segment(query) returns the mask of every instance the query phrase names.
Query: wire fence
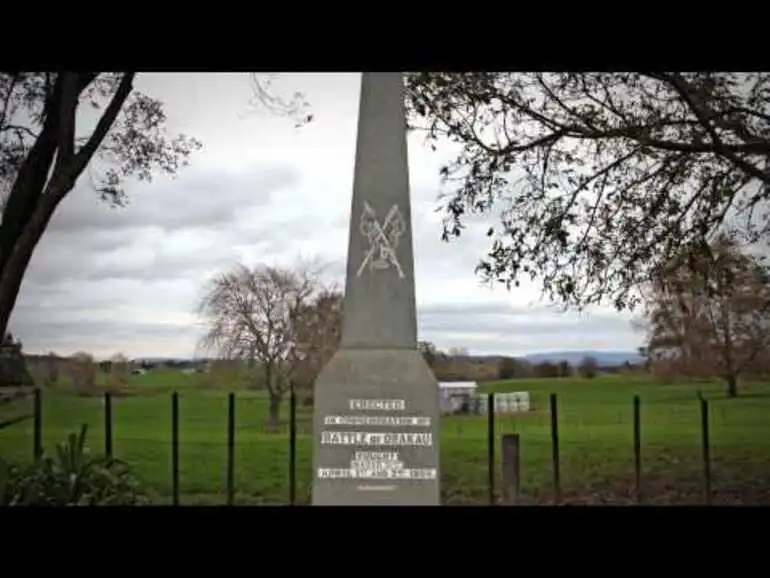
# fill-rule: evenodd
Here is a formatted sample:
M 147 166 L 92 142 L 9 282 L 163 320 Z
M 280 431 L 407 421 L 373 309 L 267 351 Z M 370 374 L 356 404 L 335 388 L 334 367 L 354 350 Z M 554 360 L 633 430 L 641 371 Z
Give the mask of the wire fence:
M 770 476 L 765 442 L 757 439 L 752 424 L 731 422 L 730 410 L 716 409 L 704 398 L 679 406 L 644 404 L 637 395 L 625 406 L 592 413 L 562 405 L 555 393 L 537 408 L 522 414 L 500 414 L 488 410 L 485 416 L 458 416 L 441 422 L 441 483 L 443 504 L 613 503 L 660 504 L 687 503 L 770 503 Z M 130 463 L 160 504 L 308 504 L 311 496 L 313 437 L 311 408 L 298 408 L 295 394 L 289 396 L 288 411 L 275 431 L 256 416 L 265 410 L 262 403 L 230 393 L 216 409 L 216 419 L 190 405 L 175 391 L 161 414 L 156 401 L 146 418 L 153 428 L 121 418 L 123 402 L 106 392 L 102 401 L 91 406 L 89 444 L 95 450 Z M 36 389 L 31 404 L 31 453 L 35 459 L 43 454 L 46 416 L 41 389 Z M 84 413 L 64 408 L 57 417 L 59 422 L 84 418 Z M 489 393 L 487 408 L 495 408 L 494 393 Z M 158 423 L 166 422 L 165 433 L 158 434 Z M 667 429 L 646 426 L 667 423 Z M 13 445 L 19 451 L 21 438 Z

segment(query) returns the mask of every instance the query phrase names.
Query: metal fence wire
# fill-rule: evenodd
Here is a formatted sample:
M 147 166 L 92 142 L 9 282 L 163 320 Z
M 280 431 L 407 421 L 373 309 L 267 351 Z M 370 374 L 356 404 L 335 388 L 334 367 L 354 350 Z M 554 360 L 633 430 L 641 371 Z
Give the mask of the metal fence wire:
M 707 399 L 693 400 L 692 407 L 645 406 L 638 394 L 628 401 L 627 408 L 593 417 L 562 403 L 556 393 L 547 397 L 547 405 L 510 411 L 512 404 L 498 404 L 494 393 L 488 393 L 482 406 L 486 415 L 457 416 L 442 426 L 442 502 L 447 504 L 594 503 L 713 503 L 718 496 L 723 503 L 764 503 L 768 502 L 766 460 L 751 459 L 751 450 L 735 456 L 734 445 L 721 449 L 712 442 L 714 428 L 724 430 L 730 423 L 724 412 L 713 412 Z M 185 399 L 176 391 L 169 396 L 167 435 L 125 426 L 120 421 L 121 407 L 109 393 L 105 393 L 96 427 L 89 434 L 89 445 L 133 465 L 138 477 L 151 489 L 157 502 L 176 505 L 195 503 L 260 503 L 309 504 L 312 484 L 312 422 L 310 410 L 297 408 L 297 397 L 292 390 L 288 400 L 288 412 L 277 433 L 263 428 L 253 418 L 258 406 L 229 392 L 216 425 L 202 415 L 185 415 Z M 15 451 L 30 432 L 32 459 L 40 457 L 44 451 L 45 421 L 55 410 L 45 406 L 41 390 L 37 388 L 31 401 L 32 422 L 12 444 Z M 690 425 L 684 433 L 645 438 L 644 419 Z M 627 444 L 627 459 L 619 456 L 617 432 L 622 432 L 620 443 Z M 619 462 L 626 464 L 620 469 L 606 465 Z M 685 454 L 673 446 L 692 448 Z M 610 441 L 603 430 L 615 433 Z M 716 471 L 722 471 L 722 479 L 715 480 Z M 737 471 L 754 473 L 737 477 Z M 754 487 L 744 479 L 754 478 Z

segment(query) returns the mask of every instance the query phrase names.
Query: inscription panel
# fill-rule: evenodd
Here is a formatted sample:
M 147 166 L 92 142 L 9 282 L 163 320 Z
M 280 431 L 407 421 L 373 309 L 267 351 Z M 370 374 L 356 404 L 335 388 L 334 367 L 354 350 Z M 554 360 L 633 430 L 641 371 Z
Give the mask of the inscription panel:
M 402 412 L 407 413 L 408 405 L 404 399 L 349 399 L 347 405 L 354 415 L 328 415 L 323 417 L 323 428 L 320 433 L 321 446 L 350 447 L 350 462 L 343 467 L 327 467 L 323 465 L 317 468 L 316 478 L 320 480 L 339 479 L 404 481 L 437 480 L 437 468 L 417 468 L 405 463 L 399 448 L 432 447 L 434 443 L 432 431 L 424 431 L 432 426 L 432 418 L 418 415 L 397 415 Z M 359 490 L 394 490 L 396 486 L 359 486 Z M 395 415 L 382 415 L 384 411 L 397 414 Z M 393 429 L 402 427 L 407 429 L 399 432 Z M 352 426 L 367 429 L 348 429 Z M 342 426 L 346 429 L 335 429 Z

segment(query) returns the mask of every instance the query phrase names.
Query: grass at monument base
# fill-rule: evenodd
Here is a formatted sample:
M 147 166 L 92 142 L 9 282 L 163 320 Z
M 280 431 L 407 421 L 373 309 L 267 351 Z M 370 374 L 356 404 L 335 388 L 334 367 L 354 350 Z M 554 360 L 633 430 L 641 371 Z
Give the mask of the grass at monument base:
M 770 384 L 742 384 L 740 398 L 727 400 L 719 382 L 660 385 L 648 379 L 606 375 L 595 379 L 541 379 L 490 383 L 483 386 L 486 391 L 530 391 L 533 411 L 497 417 L 495 424 L 497 495 L 501 494 L 500 437 L 507 433 L 521 434 L 522 503 L 552 503 L 554 498 L 549 393 L 558 394 L 562 501 L 570 503 L 630 503 L 634 500 L 633 395 L 641 397 L 643 502 L 653 504 L 704 503 L 704 483 L 700 405 L 697 396 L 698 389 L 709 402 L 713 503 L 770 503 Z M 131 463 L 157 504 L 171 502 L 171 391 L 176 389 L 180 396 L 180 491 L 182 504 L 224 504 L 226 499 L 227 435 L 227 386 L 204 387 L 200 376 L 158 371 L 132 377 L 131 389 L 137 394 L 113 400 L 113 455 Z M 235 487 L 237 504 L 286 504 L 289 499 L 288 403 L 283 405 L 281 430 L 275 433 L 267 431 L 267 400 L 264 393 L 236 389 Z M 483 416 L 444 416 L 441 423 L 441 488 L 443 504 L 488 504 L 487 418 Z M 102 398 L 77 396 L 62 388 L 45 390 L 43 405 L 43 443 L 47 451 L 85 422 L 89 427 L 89 445 L 95 453 L 104 451 L 104 412 Z M 312 462 L 312 408 L 298 407 L 297 469 L 297 503 L 309 503 Z M 0 456 L 13 461 L 28 461 L 32 453 L 32 423 L 30 419 L 0 432 Z M 31 400 L 0 407 L 0 417 L 31 411 Z

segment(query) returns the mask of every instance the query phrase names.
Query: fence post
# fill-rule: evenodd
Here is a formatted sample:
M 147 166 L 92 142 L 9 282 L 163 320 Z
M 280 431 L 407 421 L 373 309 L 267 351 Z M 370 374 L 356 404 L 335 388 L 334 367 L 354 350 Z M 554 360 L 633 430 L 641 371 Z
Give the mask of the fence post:
M 227 505 L 234 505 L 234 488 L 235 482 L 234 478 L 235 464 L 235 457 L 234 453 L 235 443 L 235 394 L 231 391 L 228 396 L 228 418 L 227 441 Z
M 495 505 L 495 466 L 494 462 L 495 442 L 495 405 L 494 407 L 495 394 L 491 392 L 488 395 L 487 405 L 488 413 L 488 467 L 489 505 Z
M 640 399 L 638 395 L 635 395 L 633 401 L 633 432 L 635 479 L 636 499 L 637 503 L 642 503 L 641 473 L 641 428 L 640 405 Z
M 504 499 L 506 504 L 516 504 L 519 502 L 521 481 L 520 472 L 520 437 L 518 433 L 517 434 L 503 435 L 501 443 L 502 455 L 502 468 Z
M 35 461 L 41 458 L 43 453 L 42 444 L 42 393 L 40 387 L 34 389 L 33 406 L 33 457 Z
M 172 478 L 172 502 L 174 506 L 179 505 L 179 434 L 178 411 L 179 407 L 178 400 L 178 394 L 176 391 L 172 393 Z
M 560 471 L 559 448 L 558 420 L 557 401 L 557 395 L 553 393 L 550 396 L 551 431 L 552 443 L 552 467 L 554 491 L 556 503 L 561 503 Z
M 702 398 L 700 402 L 701 414 L 702 440 L 702 450 L 704 466 L 705 492 L 705 497 L 706 505 L 711 505 L 711 475 L 710 452 L 709 427 L 709 422 L 708 401 Z
M 104 393 L 104 410 L 105 442 L 105 455 L 109 461 L 113 456 L 112 424 L 112 413 L 111 394 L 109 391 Z
M 296 501 L 296 395 L 293 385 L 290 391 L 290 409 L 289 452 L 289 501 L 290 505 L 295 505 Z

